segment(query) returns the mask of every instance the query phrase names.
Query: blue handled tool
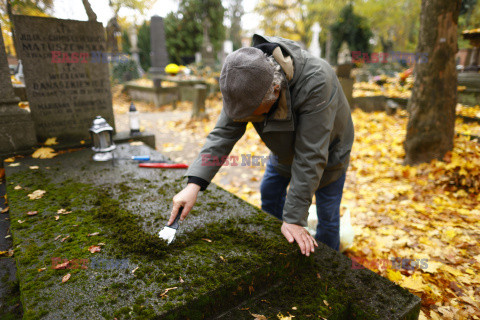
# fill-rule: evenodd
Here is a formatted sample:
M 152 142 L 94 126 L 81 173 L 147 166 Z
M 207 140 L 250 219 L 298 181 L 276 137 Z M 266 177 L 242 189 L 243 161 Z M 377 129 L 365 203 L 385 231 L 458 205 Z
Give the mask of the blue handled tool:
M 116 158 L 114 159 L 121 160 L 126 160 L 143 161 L 150 161 L 150 156 L 146 155 L 142 155 L 140 156 L 133 156 L 125 158 Z

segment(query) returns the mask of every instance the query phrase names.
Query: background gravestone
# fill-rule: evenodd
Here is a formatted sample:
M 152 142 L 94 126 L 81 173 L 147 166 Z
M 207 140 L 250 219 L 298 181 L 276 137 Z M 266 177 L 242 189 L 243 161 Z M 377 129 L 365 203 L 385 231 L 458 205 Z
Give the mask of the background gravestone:
M 35 132 L 32 120 L 28 111 L 18 108 L 19 99 L 15 96 L 10 77 L 10 72 L 8 66 L 2 34 L 0 34 L 0 156 L 5 155 L 30 148 L 36 144 Z
M 168 52 L 167 54 L 165 35 L 163 18 L 157 15 L 153 15 L 151 19 L 150 28 L 151 54 L 150 52 L 151 60 L 151 67 L 149 71 L 154 79 L 154 83 L 155 87 L 160 87 L 161 80 L 156 78 L 161 75 L 165 74 L 165 68 L 168 63 Z
M 105 61 L 91 59 L 93 54 L 98 54 L 106 51 L 105 32 L 101 23 L 38 17 L 14 15 L 13 20 L 17 53 L 23 64 L 27 94 L 29 101 L 32 117 L 35 123 L 37 138 L 41 141 L 51 137 L 57 137 L 62 142 L 78 141 L 89 137 L 88 131 L 95 116 L 102 115 L 113 127 L 114 123 L 108 65 Z M 53 51 L 60 52 L 58 59 L 62 60 L 62 54 L 68 55 L 68 59 L 63 63 L 53 63 L 52 55 Z M 88 59 L 78 57 L 80 53 L 88 54 Z
M 203 25 L 203 32 L 202 53 L 202 58 L 203 62 L 206 66 L 213 67 L 215 63 L 213 46 L 209 38 L 209 29 L 211 26 L 211 24 L 207 17 L 204 22 Z

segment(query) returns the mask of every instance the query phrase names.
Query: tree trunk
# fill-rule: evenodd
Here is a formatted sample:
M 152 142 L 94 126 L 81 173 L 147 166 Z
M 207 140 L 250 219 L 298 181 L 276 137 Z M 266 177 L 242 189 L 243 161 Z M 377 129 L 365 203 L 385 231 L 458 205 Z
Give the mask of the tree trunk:
M 410 115 L 407 127 L 406 139 L 404 146 L 406 155 L 405 164 L 416 164 L 430 161 L 434 159 L 442 159 L 446 152 L 453 149 L 455 117 L 455 108 L 457 100 L 457 75 L 455 65 L 455 55 L 458 49 L 457 42 L 457 27 L 461 0 L 422 0 L 422 6 L 420 20 L 420 31 L 417 52 L 426 55 L 421 61 L 417 63 L 415 69 L 416 77 L 409 106 Z
M 92 9 L 90 4 L 88 0 L 82 0 L 82 2 L 86 11 L 88 18 L 89 21 L 97 21 L 97 17 L 95 13 Z

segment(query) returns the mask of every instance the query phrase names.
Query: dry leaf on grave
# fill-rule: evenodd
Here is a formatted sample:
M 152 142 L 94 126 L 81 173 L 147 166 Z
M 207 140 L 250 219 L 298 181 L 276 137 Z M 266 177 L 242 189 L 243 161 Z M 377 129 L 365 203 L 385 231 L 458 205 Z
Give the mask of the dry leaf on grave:
M 250 313 L 254 318 L 254 320 L 267 320 L 267 318 L 263 315 L 258 314 L 254 314 Z
M 70 279 L 71 275 L 70 273 L 66 274 L 62 279 L 62 283 L 64 283 L 68 281 Z
M 168 288 L 164 290 L 164 292 L 160 294 L 160 297 L 168 296 L 166 294 L 169 292 L 167 291 L 173 290 L 179 288 L 177 287 L 171 287 L 173 288 Z
M 38 213 L 38 211 L 28 211 L 26 214 L 30 216 L 37 215 Z
M 23 188 L 19 185 L 18 185 L 14 187 L 14 190 L 19 190 Z
M 32 170 L 38 170 L 39 168 L 39 166 L 30 166 L 28 167 Z
M 54 267 L 52 268 L 56 270 L 66 269 L 67 267 L 70 263 L 69 259 L 68 261 L 58 264 Z
M 2 212 L 0 213 L 5 213 L 9 211 L 9 207 L 8 206 L 6 207 L 0 211 Z
M 32 154 L 32 158 L 47 159 L 49 159 L 55 157 L 57 154 L 54 149 L 46 147 L 43 147 L 38 149 Z
M 16 163 L 12 163 L 8 166 L 11 167 L 16 167 L 20 165 L 20 163 L 18 162 Z
M 57 213 L 60 214 L 67 214 L 73 212 L 71 211 L 67 211 L 67 210 L 62 208 L 62 209 L 57 210 Z
M 101 251 L 101 247 L 99 246 L 91 245 L 93 246 L 90 246 L 88 250 L 92 253 L 99 252 Z
M 28 193 L 28 198 L 29 196 L 30 200 L 34 200 L 42 198 L 43 196 L 46 192 L 45 190 L 35 190 L 33 193 L 29 194 Z
M 281 320 L 292 320 L 292 318 L 296 317 L 294 316 L 289 314 L 288 316 L 284 316 L 282 313 L 278 313 L 277 316 L 278 319 Z
M 12 158 L 8 158 L 3 161 L 6 162 L 10 163 L 15 161 L 15 157 L 10 157 Z

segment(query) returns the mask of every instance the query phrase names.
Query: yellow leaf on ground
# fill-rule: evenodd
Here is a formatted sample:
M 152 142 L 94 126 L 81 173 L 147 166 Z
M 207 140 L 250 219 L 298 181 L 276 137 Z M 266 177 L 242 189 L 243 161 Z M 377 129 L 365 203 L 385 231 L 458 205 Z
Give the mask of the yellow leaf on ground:
M 421 292 L 424 291 L 425 283 L 423 282 L 423 278 L 420 276 L 414 275 L 410 277 L 405 277 L 405 278 L 401 283 L 400 285 L 404 287 L 412 290 L 417 292 Z
M 55 157 L 57 154 L 54 149 L 45 147 L 43 147 L 38 149 L 32 154 L 32 158 L 47 159 L 49 159 Z
M 254 320 L 267 320 L 267 319 L 264 315 L 256 314 L 251 314 L 254 318 Z
M 391 281 L 396 282 L 398 283 L 402 278 L 402 276 L 400 272 L 395 270 L 389 269 L 387 271 L 387 276 Z
M 45 142 L 44 144 L 45 146 L 56 145 L 58 144 L 57 139 L 56 137 L 50 137 L 52 138 L 48 138 Z

